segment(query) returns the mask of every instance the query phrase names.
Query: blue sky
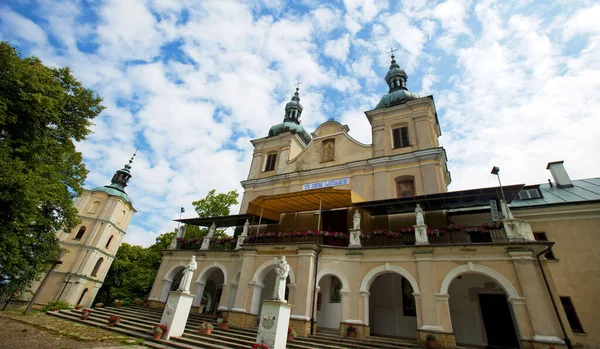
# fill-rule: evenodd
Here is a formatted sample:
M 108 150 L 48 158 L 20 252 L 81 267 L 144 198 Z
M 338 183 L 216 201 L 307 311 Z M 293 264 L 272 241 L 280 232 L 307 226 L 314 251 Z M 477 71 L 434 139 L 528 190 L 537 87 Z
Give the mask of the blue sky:
M 496 178 L 488 173 L 493 165 L 499 166 L 504 184 L 545 182 L 550 176 L 545 163 L 562 159 L 572 178 L 598 177 L 600 86 L 600 7 L 595 1 L 448 1 L 296 0 L 234 1 L 156 0 L 95 1 L 83 0 L 10 0 L 0 5 L 0 38 L 19 48 L 25 56 L 36 55 L 50 66 L 69 66 L 82 83 L 102 95 L 106 109 L 96 121 L 89 139 L 77 145 L 89 170 L 87 188 L 108 184 L 114 171 L 122 167 L 139 146 L 128 192 L 137 210 L 125 241 L 149 246 L 156 236 L 173 228 L 181 206 L 186 208 L 186 217 L 194 214 L 190 203 L 214 188 L 221 192 L 236 189 L 242 192 L 239 182 L 247 177 L 252 152 L 251 139 L 265 137 L 270 126 L 283 120 L 284 106 L 293 94 L 295 81 L 300 79 L 303 126 L 311 132 L 330 117 L 350 126 L 350 134 L 361 142 L 371 143 L 370 126 L 363 112 L 372 109 L 387 91 L 384 79 L 390 60 L 386 52 L 395 47 L 398 63 L 407 70 L 409 91 L 434 96 L 453 181 L 450 190 L 496 185 Z

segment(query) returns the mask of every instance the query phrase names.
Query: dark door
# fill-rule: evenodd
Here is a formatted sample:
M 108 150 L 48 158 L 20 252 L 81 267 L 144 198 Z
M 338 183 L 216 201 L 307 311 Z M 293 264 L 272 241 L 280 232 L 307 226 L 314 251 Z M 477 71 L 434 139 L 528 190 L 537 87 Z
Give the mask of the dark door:
M 519 346 L 507 300 L 505 295 L 501 294 L 479 294 L 479 300 L 485 329 L 489 347 L 506 348 L 519 348 Z
M 322 226 L 324 231 L 337 232 L 344 232 L 344 233 L 348 232 L 347 227 L 347 221 L 348 217 L 347 216 L 348 212 L 345 208 L 344 210 L 326 211 L 322 211 Z

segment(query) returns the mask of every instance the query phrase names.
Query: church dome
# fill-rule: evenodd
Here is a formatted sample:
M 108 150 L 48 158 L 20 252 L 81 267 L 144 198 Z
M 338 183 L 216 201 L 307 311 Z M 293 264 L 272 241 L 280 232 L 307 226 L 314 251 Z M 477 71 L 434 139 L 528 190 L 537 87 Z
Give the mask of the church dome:
M 299 92 L 299 88 L 296 88 L 296 91 L 290 102 L 287 103 L 285 107 L 285 115 L 282 123 L 272 126 L 270 129 L 267 137 L 273 137 L 283 133 L 290 132 L 297 134 L 302 139 L 305 144 L 308 144 L 311 140 L 311 136 L 300 124 L 300 117 L 304 107 L 300 103 Z
M 91 190 L 94 192 L 101 191 L 113 196 L 122 197 L 126 202 L 131 203 L 131 201 L 128 195 L 125 191 L 125 187 L 126 187 L 131 176 L 130 169 L 131 171 L 131 165 L 136 154 L 134 153 L 128 164 L 125 165 L 124 168 L 119 170 L 114 174 L 110 185 L 97 187 Z
M 400 68 L 395 59 L 394 55 L 391 55 L 392 60 L 390 67 L 385 77 L 386 82 L 389 88 L 389 92 L 381 98 L 375 109 L 387 108 L 393 106 L 405 103 L 409 101 L 421 98 L 421 96 L 415 93 L 408 91 L 406 84 L 408 77 L 404 69 Z

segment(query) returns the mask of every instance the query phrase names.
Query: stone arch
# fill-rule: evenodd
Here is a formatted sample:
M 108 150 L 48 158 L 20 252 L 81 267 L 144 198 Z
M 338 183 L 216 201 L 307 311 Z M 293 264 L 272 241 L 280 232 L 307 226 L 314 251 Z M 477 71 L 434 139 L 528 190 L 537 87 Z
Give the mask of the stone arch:
M 179 272 L 181 268 L 185 268 L 185 267 L 187 264 L 183 262 L 179 262 L 178 264 L 172 267 L 165 273 L 165 278 L 164 276 L 163 281 L 170 281 L 172 282 L 175 275 Z
M 416 280 L 409 272 L 402 268 L 398 266 L 387 263 L 372 269 L 366 274 L 361 283 L 360 292 L 369 292 L 369 289 L 376 277 L 382 274 L 391 272 L 399 274 L 408 280 L 411 285 L 413 289 L 413 294 L 418 295 L 420 294 L 419 286 Z
M 222 264 L 217 262 L 213 262 L 205 267 L 200 273 L 197 278 L 196 283 L 201 283 L 205 284 L 208 279 L 213 271 L 215 270 L 213 269 L 219 269 L 223 273 L 224 281 L 225 286 L 227 283 L 227 271 L 226 267 Z
M 262 284 L 267 274 L 275 268 L 277 262 L 277 258 L 275 256 L 272 260 L 268 260 L 258 267 L 254 275 L 253 276 L 252 281 L 256 284 Z M 290 265 L 290 269 L 289 273 L 290 283 L 295 284 L 295 276 L 293 270 Z
M 343 290 L 350 290 L 349 282 L 348 281 L 344 274 L 340 271 L 336 269 L 330 268 L 324 268 L 318 272 L 316 284 L 318 285 L 322 277 L 326 276 L 327 275 L 332 275 L 336 277 L 342 282 L 342 286 Z
M 481 265 L 470 263 L 453 268 L 453 269 L 446 274 L 442 282 L 440 290 L 440 295 L 447 295 L 450 285 L 455 278 L 464 273 L 472 273 L 484 275 L 499 283 L 507 294 L 509 298 L 520 298 L 520 297 L 513 285 L 499 272 L 491 268 Z

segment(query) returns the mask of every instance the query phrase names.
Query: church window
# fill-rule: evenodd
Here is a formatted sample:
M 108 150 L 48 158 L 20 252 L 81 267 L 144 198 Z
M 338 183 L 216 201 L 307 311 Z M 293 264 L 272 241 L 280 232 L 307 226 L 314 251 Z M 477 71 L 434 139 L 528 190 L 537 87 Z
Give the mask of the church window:
M 408 126 L 403 126 L 405 127 L 401 127 L 392 129 L 393 147 L 393 148 L 397 148 L 406 147 L 410 146 L 409 141 L 408 130 Z
M 123 218 L 124 218 L 126 212 L 124 211 L 126 210 L 123 210 L 120 215 L 117 223 L 120 224 L 123 222 Z
M 91 274 L 91 276 L 96 277 L 100 267 L 101 266 L 103 262 L 103 257 L 99 258 L 95 265 Z
M 76 240 L 81 240 L 86 230 L 86 228 L 85 226 L 81 226 L 76 235 L 74 238 Z
M 275 166 L 277 155 L 276 153 L 270 153 L 272 154 L 268 154 L 263 171 L 265 172 L 269 171 L 273 171 L 275 168 Z
M 399 198 L 410 197 L 415 196 L 414 183 L 414 177 L 412 176 L 400 176 L 395 179 L 396 183 L 397 193 L 397 197 Z
M 536 241 L 549 241 L 547 236 L 546 233 L 542 232 L 534 232 L 534 237 Z M 546 258 L 550 260 L 556 260 L 552 250 L 549 250 L 545 255 Z
M 105 248 L 108 249 L 110 244 L 111 243 L 114 236 L 111 235 L 106 244 Z
M 569 323 L 573 332 L 576 333 L 585 333 L 582 326 L 570 297 L 562 297 L 561 295 L 560 299 L 566 314 Z

